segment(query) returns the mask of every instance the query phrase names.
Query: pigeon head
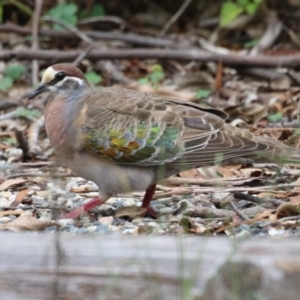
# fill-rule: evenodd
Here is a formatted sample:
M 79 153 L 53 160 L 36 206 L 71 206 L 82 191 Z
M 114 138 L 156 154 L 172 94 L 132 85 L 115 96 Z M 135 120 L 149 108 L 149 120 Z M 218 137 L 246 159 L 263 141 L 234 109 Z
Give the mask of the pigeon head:
M 56 64 L 47 68 L 43 75 L 40 85 L 29 95 L 28 99 L 30 100 L 41 94 L 45 92 L 51 92 L 55 94 L 65 94 L 72 93 L 76 92 L 77 93 L 83 90 L 89 86 L 87 81 L 83 73 L 76 67 L 70 64 Z

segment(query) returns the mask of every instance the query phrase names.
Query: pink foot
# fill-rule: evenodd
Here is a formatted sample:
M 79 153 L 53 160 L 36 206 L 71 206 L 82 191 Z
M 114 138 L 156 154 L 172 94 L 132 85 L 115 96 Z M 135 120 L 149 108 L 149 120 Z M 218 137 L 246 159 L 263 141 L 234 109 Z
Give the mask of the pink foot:
M 60 216 L 61 219 L 74 219 L 80 216 L 84 213 L 86 213 L 90 210 L 104 203 L 99 197 L 96 197 L 81 206 L 67 213 Z
M 157 213 L 150 207 L 150 203 L 155 192 L 156 186 L 156 184 L 152 184 L 154 185 L 149 186 L 144 196 L 142 204 L 142 207 L 147 208 L 147 211 L 140 216 L 144 217 L 147 213 L 148 214 L 154 218 L 156 219 L 157 217 Z

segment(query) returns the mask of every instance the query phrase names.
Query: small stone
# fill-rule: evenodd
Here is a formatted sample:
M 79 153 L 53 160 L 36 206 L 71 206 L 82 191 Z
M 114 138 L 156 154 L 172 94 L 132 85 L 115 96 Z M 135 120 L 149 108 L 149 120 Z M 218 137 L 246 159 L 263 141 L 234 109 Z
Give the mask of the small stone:
M 171 207 L 166 207 L 159 209 L 159 214 L 170 214 L 175 210 Z
M 31 186 L 30 189 L 32 191 L 40 191 L 41 189 L 39 186 L 35 185 L 33 186 Z
M 2 197 L 1 199 L 0 197 L 0 208 L 6 208 L 10 206 L 11 205 L 11 201 L 10 201 L 6 198 Z
M 9 158 L 16 158 L 16 157 L 18 158 L 22 156 L 23 152 L 21 149 L 15 148 L 9 148 L 11 149 L 7 149 L 6 152 L 6 156 Z
M 130 198 L 126 199 L 123 203 L 123 206 L 136 206 L 137 201 L 136 200 L 135 198 Z
M 0 192 L 0 197 L 8 198 L 13 195 L 12 194 L 12 193 L 8 191 L 4 191 Z
M 53 219 L 52 218 L 51 213 L 50 211 L 46 211 L 42 212 L 42 213 L 40 217 L 40 219 L 49 220 Z
M 40 205 L 45 204 L 46 200 L 44 198 L 37 196 L 34 195 L 30 198 L 32 199 L 32 203 L 35 205 Z
M 59 196 L 56 200 L 56 201 L 58 205 L 65 205 L 63 204 L 67 203 L 67 199 L 64 197 Z
M 138 228 L 137 226 L 131 227 L 133 226 L 124 226 L 123 229 L 122 234 L 126 234 L 137 235 L 138 233 Z
M 70 225 L 74 225 L 75 223 L 74 219 L 60 219 L 56 221 L 59 225 L 63 227 L 63 226 Z
M 5 217 L 0 217 L 0 223 L 5 224 L 3 223 L 7 223 L 11 221 L 11 218 L 7 216 L 3 216 Z
M 90 233 L 94 233 L 96 230 L 98 226 L 89 226 L 85 229 Z
M 49 194 L 49 190 L 44 190 L 46 191 L 36 191 L 35 194 L 40 197 L 42 197 L 46 199 L 48 198 Z
M 157 227 L 157 223 L 155 222 L 150 222 L 149 221 L 148 226 L 154 227 Z

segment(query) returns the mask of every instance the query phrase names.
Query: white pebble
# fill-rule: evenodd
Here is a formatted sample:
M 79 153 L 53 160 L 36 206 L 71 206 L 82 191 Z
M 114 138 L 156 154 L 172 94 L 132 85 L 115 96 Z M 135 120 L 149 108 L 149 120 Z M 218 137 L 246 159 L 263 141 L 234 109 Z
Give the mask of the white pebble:
M 12 194 L 12 193 L 7 191 L 3 191 L 1 192 L 0 193 L 0 197 L 9 198 Z
M 135 198 L 130 198 L 126 199 L 123 203 L 123 206 L 135 206 L 137 201 L 136 200 Z
M 7 149 L 6 152 L 6 156 L 9 158 L 21 157 L 23 153 L 24 152 L 20 149 L 16 148 L 10 148 L 12 149 Z
M 10 201 L 6 198 L 2 198 L 4 197 L 0 198 L 0 208 L 6 208 L 10 206 L 11 202 L 12 201 Z
M 0 223 L 7 223 L 12 220 L 8 217 L 3 216 L 5 217 L 0 217 Z
M 75 222 L 74 219 L 60 219 L 56 221 L 59 225 L 63 227 L 63 226 L 70 225 L 74 225 Z

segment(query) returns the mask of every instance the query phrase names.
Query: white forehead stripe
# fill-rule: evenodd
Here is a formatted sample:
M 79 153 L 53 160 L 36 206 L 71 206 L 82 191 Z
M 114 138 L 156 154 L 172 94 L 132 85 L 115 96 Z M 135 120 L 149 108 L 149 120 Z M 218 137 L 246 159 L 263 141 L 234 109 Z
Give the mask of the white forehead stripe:
M 56 71 L 55 71 L 51 66 L 47 68 L 43 75 L 41 82 L 43 84 L 48 83 L 54 79 L 55 75 L 58 72 Z
M 84 81 L 82 79 L 75 77 L 66 76 L 64 79 L 56 83 L 55 86 L 59 87 L 63 85 L 65 82 L 66 81 L 70 79 L 73 81 L 77 81 L 79 85 L 82 85 Z

